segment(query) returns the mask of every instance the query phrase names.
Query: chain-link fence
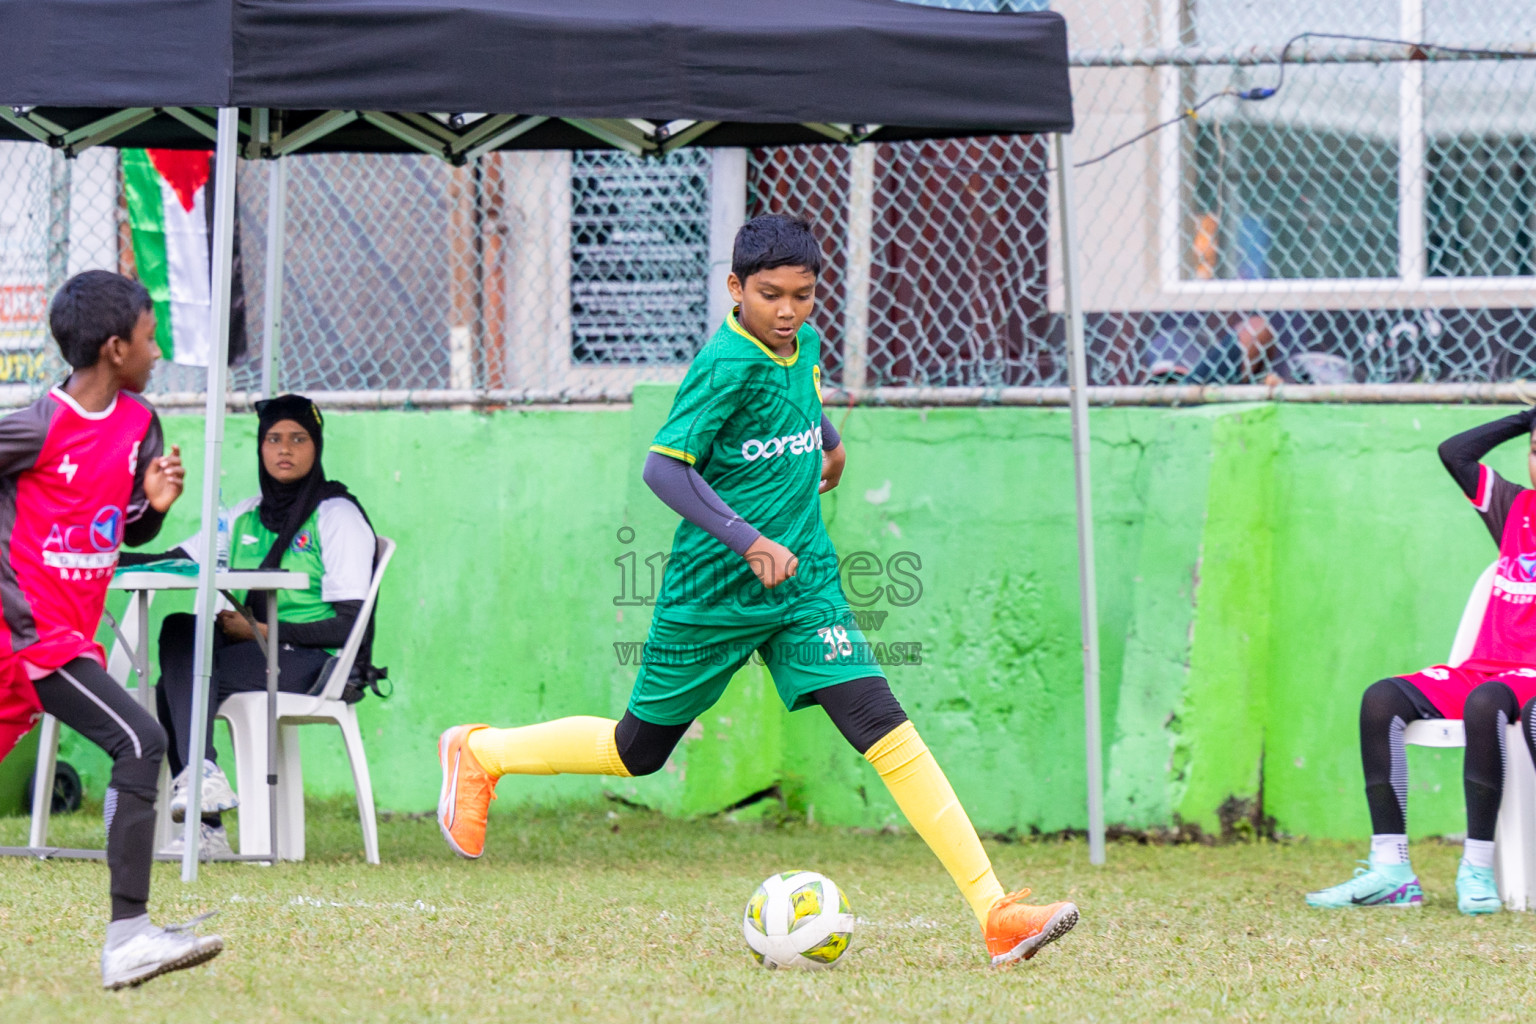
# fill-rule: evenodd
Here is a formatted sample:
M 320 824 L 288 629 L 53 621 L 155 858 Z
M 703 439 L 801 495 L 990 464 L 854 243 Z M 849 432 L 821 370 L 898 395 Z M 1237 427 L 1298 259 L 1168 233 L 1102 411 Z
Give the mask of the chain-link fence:
M 116 259 L 115 217 L 112 210 L 93 210 L 79 219 L 91 225 L 71 236 L 72 211 L 90 207 L 96 177 L 116 171 L 111 154 L 93 153 L 74 162 L 42 147 L 0 143 L 0 394 L 24 395 L 30 393 L 38 381 L 52 379 L 62 374 L 63 361 L 48 341 L 44 324 L 48 297 L 67 278 L 71 267 L 113 266 Z
M 272 168 L 243 162 L 238 175 L 240 277 L 246 344 L 231 373 L 231 388 L 251 393 L 265 386 L 351 394 L 360 402 L 623 400 L 638 380 L 677 380 L 728 306 L 723 287 L 731 235 L 743 217 L 768 210 L 803 213 L 817 225 L 830 258 L 814 320 L 824 338 L 824 377 L 871 400 L 1058 401 L 1065 380 L 1061 243 L 1046 139 L 1002 138 L 741 151 L 682 150 L 657 160 L 610 152 L 495 153 L 461 169 L 424 156 L 300 155 L 287 157 L 281 328 L 269 375 L 265 291 Z M 1077 246 L 1092 381 L 1102 402 L 1210 398 L 1173 385 L 1222 385 L 1227 396 L 1255 397 L 1240 385 L 1374 385 L 1377 397 L 1452 396 L 1423 385 L 1505 383 L 1536 374 L 1536 58 L 1536 8 L 1516 0 L 1378 0 L 1350 5 L 1308 0 L 1276 7 L 1249 0 L 1059 0 L 1069 24 L 1074 67 Z M 68 162 L 40 147 L 0 143 L 0 381 L 37 385 L 58 376 L 42 320 L 46 296 L 68 274 L 93 266 L 136 269 L 132 221 L 119 154 L 100 149 Z M 198 368 L 163 364 L 154 387 L 190 399 L 202 385 Z M 928 0 L 936 5 L 986 10 L 1043 8 L 1020 0 Z

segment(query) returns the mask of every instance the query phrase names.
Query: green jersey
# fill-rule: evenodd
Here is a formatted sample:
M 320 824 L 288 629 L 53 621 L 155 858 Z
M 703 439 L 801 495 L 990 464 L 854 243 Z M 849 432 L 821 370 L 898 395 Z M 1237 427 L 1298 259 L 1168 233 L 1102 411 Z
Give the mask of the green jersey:
M 305 591 L 281 590 L 277 592 L 278 617 L 282 621 L 301 623 L 315 622 L 334 616 L 335 612 L 331 604 L 322 600 L 321 587 L 324 571 L 317 511 L 302 526 L 279 563 L 282 570 L 307 573 L 311 584 Z M 255 507 L 234 518 L 231 527 L 230 565 L 232 569 L 258 569 L 277 538 L 276 534 L 265 527 Z
M 687 519 L 677 528 L 656 609 L 656 617 L 683 623 L 734 624 L 775 622 L 813 600 L 844 607 L 834 549 L 822 523 L 819 490 L 822 460 L 819 336 L 808 324 L 800 328 L 792 356 L 779 356 L 744 330 L 732 313 L 694 360 L 674 400 L 668 420 L 655 437 L 651 450 L 690 463 L 728 506 L 764 536 L 785 546 L 800 559 L 796 576 L 770 591 L 760 584 L 746 560 Z
M 311 623 L 334 617 L 336 601 L 365 601 L 371 579 L 375 540 L 372 530 L 355 504 L 345 498 L 332 498 L 322 501 L 300 529 L 279 563 L 282 570 L 307 573 L 310 585 L 305 591 L 281 590 L 276 593 L 279 620 L 292 623 Z M 231 511 L 230 564 L 233 569 L 258 569 L 277 537 L 261 523 L 258 495 L 240 503 Z M 206 553 L 206 536 L 201 532 L 178 544 L 194 560 L 201 561 Z

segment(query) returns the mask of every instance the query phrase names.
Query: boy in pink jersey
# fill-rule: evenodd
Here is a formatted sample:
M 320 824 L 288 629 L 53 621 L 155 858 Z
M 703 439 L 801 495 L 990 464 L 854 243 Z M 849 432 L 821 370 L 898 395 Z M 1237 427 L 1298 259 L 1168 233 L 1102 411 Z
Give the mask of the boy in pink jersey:
M 183 471 L 178 451 L 163 455 L 163 435 L 154 409 L 140 396 L 158 356 L 151 299 L 141 284 L 117 274 L 93 270 L 67 280 L 49 305 L 50 328 L 73 372 L 65 382 L 28 407 L 0 419 L 0 608 L 0 758 L 8 752 L 44 711 L 101 746 L 114 760 L 105 806 L 111 911 L 101 966 L 104 987 L 120 988 L 208 960 L 223 948 L 220 938 L 151 925 L 147 912 L 156 789 L 167 738 L 161 726 L 106 673 L 103 649 L 93 640 L 121 544 L 144 545 L 158 533 L 165 513 L 183 490 Z
M 1381 680 L 1367 689 L 1362 700 L 1360 724 L 1367 797 L 1374 829 L 1368 869 L 1343 884 L 1306 895 L 1309 906 L 1420 906 L 1423 892 L 1408 860 L 1405 817 L 1407 781 L 1404 734 L 1407 723 L 1423 718 L 1463 718 L 1465 730 L 1464 790 L 1469 826 L 1456 882 L 1459 910 L 1470 915 L 1501 910 L 1493 869 L 1494 838 L 1507 758 L 1536 756 L 1536 540 L 1536 491 L 1518 486 L 1479 462 L 1488 451 L 1508 440 L 1524 436 L 1528 447 L 1528 471 L 1536 484 L 1536 410 L 1529 409 L 1449 438 L 1438 447 L 1442 462 L 1475 507 L 1500 549 L 1494 584 L 1471 655 L 1460 666 L 1434 666 L 1413 674 Z M 1505 727 L 1520 719 L 1527 749 L 1505 750 Z

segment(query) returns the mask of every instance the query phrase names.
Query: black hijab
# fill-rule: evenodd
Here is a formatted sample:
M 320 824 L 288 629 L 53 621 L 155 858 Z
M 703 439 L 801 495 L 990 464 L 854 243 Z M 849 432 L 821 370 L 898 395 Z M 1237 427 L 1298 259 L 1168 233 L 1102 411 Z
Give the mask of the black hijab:
M 258 467 L 261 495 L 258 513 L 263 526 L 277 535 L 259 568 L 275 569 L 305 523 L 323 501 L 337 497 L 352 501 L 368 520 L 361 505 L 342 483 L 326 479 L 323 467 L 323 419 L 317 406 L 310 399 L 294 394 L 286 394 L 275 398 L 254 403 L 259 418 L 258 437 Z M 315 448 L 314 465 L 306 476 L 290 483 L 280 482 L 268 473 L 260 453 L 261 442 L 274 425 L 285 420 L 295 421 L 311 435 Z

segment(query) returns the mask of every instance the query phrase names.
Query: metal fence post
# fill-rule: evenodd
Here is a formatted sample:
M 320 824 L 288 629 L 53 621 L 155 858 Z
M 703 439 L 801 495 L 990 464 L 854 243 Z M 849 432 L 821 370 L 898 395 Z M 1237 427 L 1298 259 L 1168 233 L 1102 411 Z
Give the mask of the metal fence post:
M 280 156 L 268 160 L 268 213 L 263 320 L 265 331 L 262 365 L 262 395 L 269 399 L 281 389 L 281 375 L 280 371 L 286 218 L 286 160 Z
M 70 223 L 73 161 L 58 150 L 50 150 L 46 274 L 46 295 L 51 298 L 68 278 L 71 227 Z
M 713 151 L 710 172 L 710 203 L 708 311 L 708 330 L 712 331 L 723 322 L 732 305 L 725 281 L 730 272 L 735 234 L 746 221 L 747 193 L 747 150 L 740 148 L 721 148 Z
M 849 213 L 846 273 L 847 300 L 844 309 L 843 387 L 852 393 L 865 387 L 869 325 L 876 145 L 865 143 L 851 147 L 848 209 Z

